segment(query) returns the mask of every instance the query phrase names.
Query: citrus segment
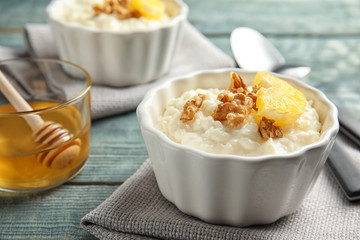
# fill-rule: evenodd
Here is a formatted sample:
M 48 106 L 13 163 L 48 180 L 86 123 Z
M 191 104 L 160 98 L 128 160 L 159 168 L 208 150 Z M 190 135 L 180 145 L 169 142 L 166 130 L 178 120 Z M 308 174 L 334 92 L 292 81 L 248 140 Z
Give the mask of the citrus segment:
M 305 96 L 298 90 L 289 84 L 287 82 L 267 73 L 263 72 L 259 72 L 255 78 L 254 85 L 258 85 L 260 88 L 257 93 L 256 105 L 258 109 L 257 116 L 260 117 L 265 117 L 269 119 L 275 120 L 275 125 L 282 125 L 292 123 L 296 121 L 304 111 L 307 104 Z
M 158 20 L 162 18 L 164 14 L 165 10 L 165 6 L 164 5 L 161 1 L 157 0 L 132 0 L 128 3 L 131 9 L 135 9 L 144 17 L 150 19 Z

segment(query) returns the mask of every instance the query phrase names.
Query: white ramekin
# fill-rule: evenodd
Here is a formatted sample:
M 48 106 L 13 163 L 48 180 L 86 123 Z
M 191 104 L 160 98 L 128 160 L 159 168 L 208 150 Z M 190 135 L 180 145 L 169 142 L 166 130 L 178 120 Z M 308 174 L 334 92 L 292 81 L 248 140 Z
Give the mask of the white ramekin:
M 320 140 L 288 154 L 278 154 L 255 157 L 246 157 L 240 156 L 208 153 L 173 142 L 165 134 L 158 130 L 155 126 L 169 99 L 180 96 L 184 91 L 199 88 L 215 88 L 226 89 L 228 85 L 231 71 L 239 72 L 246 84 L 251 85 L 256 73 L 237 69 L 220 69 L 217 70 L 198 72 L 168 81 L 149 91 L 137 109 L 137 114 L 142 132 L 157 180 L 158 185 L 163 195 L 183 212 L 211 223 L 245 226 L 270 223 L 297 210 L 316 180 L 330 152 L 339 128 L 337 117 L 337 109 L 322 92 L 297 80 L 283 76 L 277 75 L 302 91 L 308 99 L 314 100 L 314 107 L 318 113 L 322 126 Z
M 163 0 L 166 4 L 166 10 L 172 17 L 170 21 L 158 27 L 142 30 L 137 30 L 116 32 L 108 30 L 96 29 L 73 24 L 58 20 L 54 17 L 54 13 L 59 10 L 58 8 L 60 0 L 53 0 L 48 6 L 46 10 L 49 24 L 52 30 L 60 58 L 80 65 L 90 73 L 94 84 L 99 84 L 117 87 L 142 84 L 153 80 L 165 74 L 169 69 L 178 46 L 183 24 L 187 18 L 188 8 L 186 4 L 180 0 Z

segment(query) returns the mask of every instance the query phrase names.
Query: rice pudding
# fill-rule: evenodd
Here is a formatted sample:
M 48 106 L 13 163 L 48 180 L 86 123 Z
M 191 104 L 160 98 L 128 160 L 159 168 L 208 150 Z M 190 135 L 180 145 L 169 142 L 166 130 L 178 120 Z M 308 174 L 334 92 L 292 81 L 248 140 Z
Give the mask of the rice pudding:
M 300 92 L 289 85 L 284 81 L 271 76 L 268 82 L 269 74 L 259 73 L 264 80 L 259 81 L 251 87 L 247 87 L 242 81 L 240 76 L 232 72 L 231 83 L 227 90 L 213 89 L 197 89 L 184 92 L 180 97 L 170 100 L 167 105 L 164 114 L 160 117 L 157 128 L 174 141 L 210 153 L 252 156 L 287 153 L 295 151 L 303 146 L 319 141 L 321 125 L 318 114 L 312 106 L 312 101 L 308 101 Z M 270 92 L 273 88 L 280 94 L 279 99 L 284 98 L 282 94 L 293 93 L 290 97 L 296 96 L 293 103 L 286 106 L 285 112 L 280 110 L 283 106 L 279 104 L 277 111 L 272 108 L 273 100 L 266 100 L 267 94 L 276 100 L 277 92 Z M 276 88 L 269 85 L 276 85 Z
M 164 4 L 159 0 L 64 0 L 54 2 L 54 7 L 59 10 L 53 12 L 55 19 L 72 24 L 97 29 L 101 29 L 115 31 L 123 31 L 144 29 L 155 28 L 167 22 L 171 19 L 167 13 Z

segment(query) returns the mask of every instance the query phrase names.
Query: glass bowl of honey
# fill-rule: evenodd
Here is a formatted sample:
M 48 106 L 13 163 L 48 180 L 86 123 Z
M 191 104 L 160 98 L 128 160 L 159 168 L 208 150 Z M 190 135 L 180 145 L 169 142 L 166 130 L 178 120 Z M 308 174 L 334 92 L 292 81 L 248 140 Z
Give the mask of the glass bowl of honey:
M 0 72 L 1 76 L 0 87 L 0 191 L 17 192 L 36 192 L 46 190 L 57 186 L 75 177 L 83 168 L 88 158 L 90 147 L 90 128 L 91 124 L 90 99 L 91 78 L 87 72 L 81 67 L 66 61 L 51 59 L 23 58 L 0 61 Z M 21 102 L 29 106 L 25 110 L 17 105 Z M 21 101 L 13 95 L 20 94 Z M 2 85 L 9 86 L 9 90 Z

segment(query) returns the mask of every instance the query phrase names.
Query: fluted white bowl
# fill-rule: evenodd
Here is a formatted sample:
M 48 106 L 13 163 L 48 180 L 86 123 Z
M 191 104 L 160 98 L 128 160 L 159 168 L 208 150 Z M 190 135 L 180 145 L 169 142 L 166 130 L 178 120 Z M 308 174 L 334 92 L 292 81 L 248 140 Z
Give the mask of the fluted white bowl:
M 48 6 L 46 10 L 48 21 L 53 33 L 60 59 L 70 61 L 79 65 L 86 69 L 91 75 L 94 84 L 99 84 L 117 87 L 142 84 L 154 80 L 168 72 L 179 43 L 179 39 L 181 35 L 183 24 L 187 18 L 188 8 L 186 4 L 180 0 L 161 0 L 165 3 L 166 11 L 171 18 L 169 22 L 164 23 L 157 27 L 152 27 L 148 29 L 119 31 L 97 29 L 65 22 L 54 17 L 59 9 L 59 0 L 53 0 Z
M 234 71 L 239 73 L 247 85 L 252 85 L 256 72 L 245 71 L 237 69 L 220 69 L 210 71 L 198 72 L 185 76 L 173 79 L 149 91 L 137 109 L 137 114 L 143 135 L 161 193 L 183 212 L 211 223 L 245 226 L 270 223 L 297 210 L 316 180 L 329 154 L 339 128 L 337 117 L 337 109 L 322 92 L 299 81 L 285 76 L 277 75 L 302 91 L 307 98 L 313 101 L 313 107 L 317 110 L 322 127 L 319 141 L 303 147 L 295 152 L 251 157 L 221 154 L 211 154 L 186 146 L 176 143 L 155 127 L 160 115 L 164 112 L 165 106 L 169 99 L 180 96 L 185 91 L 198 88 L 212 88 L 227 89 L 230 71 Z

